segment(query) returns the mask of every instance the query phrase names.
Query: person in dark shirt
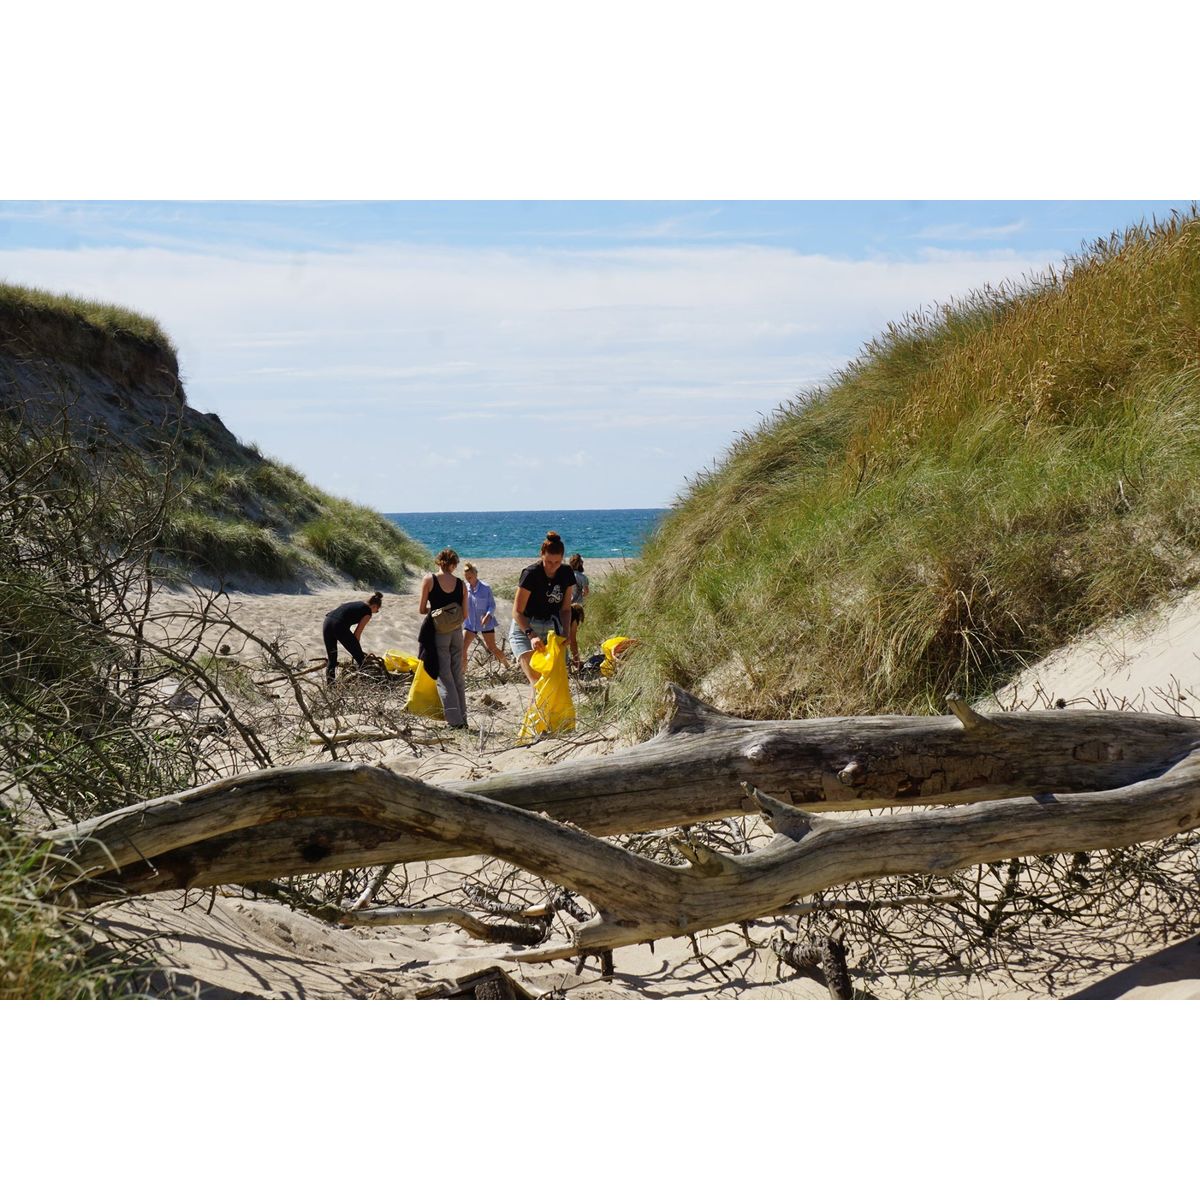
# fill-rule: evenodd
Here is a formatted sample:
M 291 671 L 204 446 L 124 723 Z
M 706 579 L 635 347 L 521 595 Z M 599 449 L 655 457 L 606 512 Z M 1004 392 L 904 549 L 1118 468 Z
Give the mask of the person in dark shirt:
M 463 647 L 464 638 L 462 626 L 466 611 L 467 595 L 465 582 L 452 573 L 460 561 L 455 550 L 447 546 L 435 558 L 439 571 L 424 578 L 419 599 L 419 613 L 426 615 L 426 621 L 432 625 L 431 613 L 453 604 L 459 607 L 459 625 L 451 631 L 439 632 L 434 627 L 433 634 L 437 657 L 437 672 L 433 673 L 446 721 L 451 728 L 464 729 L 467 724 L 467 709 Z
M 326 678 L 331 684 L 335 679 L 337 660 L 337 649 L 339 644 L 348 651 L 357 665 L 362 666 L 364 655 L 360 642 L 362 634 L 372 615 L 380 611 L 383 593 L 376 591 L 365 601 L 355 601 L 344 603 L 325 615 L 322 632 L 327 655 Z
M 549 531 L 541 547 L 540 560 L 523 568 L 514 600 L 509 635 L 510 645 L 531 687 L 531 703 L 533 699 L 533 688 L 540 676 L 530 665 L 532 654 L 543 647 L 545 639 L 551 629 L 563 636 L 569 635 L 571 619 L 571 603 L 575 582 L 574 572 L 563 563 L 565 547 L 557 531 Z
M 577 639 L 578 628 L 584 623 L 584 604 L 590 590 L 588 578 L 584 571 L 584 561 L 579 553 L 571 555 L 568 564 L 575 576 L 575 588 L 571 613 L 571 624 L 569 638 L 570 650 L 574 664 L 577 668 L 582 664 Z

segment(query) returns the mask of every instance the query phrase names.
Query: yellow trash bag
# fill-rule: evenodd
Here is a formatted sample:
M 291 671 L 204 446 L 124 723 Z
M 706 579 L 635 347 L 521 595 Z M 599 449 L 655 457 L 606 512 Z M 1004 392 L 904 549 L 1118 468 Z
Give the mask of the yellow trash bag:
M 536 683 L 534 704 L 527 709 L 518 737 L 519 742 L 527 741 L 542 733 L 568 733 L 575 729 L 575 710 L 569 687 L 567 667 L 568 640 L 551 631 L 547 636 L 546 648 L 531 655 L 530 666 L 542 676 Z
M 615 674 L 617 656 L 636 644 L 636 640 L 621 636 L 614 636 L 605 640 L 601 646 L 605 659 L 600 668 L 601 674 L 607 677 L 611 677 Z
M 420 659 L 404 654 L 396 650 L 390 650 L 385 653 L 383 659 L 385 667 L 389 672 L 404 673 L 414 673 L 420 664 Z
M 419 659 L 415 659 L 416 668 L 405 707 L 406 711 L 418 716 L 444 720 L 444 711 L 437 689 L 436 681 L 430 676 Z

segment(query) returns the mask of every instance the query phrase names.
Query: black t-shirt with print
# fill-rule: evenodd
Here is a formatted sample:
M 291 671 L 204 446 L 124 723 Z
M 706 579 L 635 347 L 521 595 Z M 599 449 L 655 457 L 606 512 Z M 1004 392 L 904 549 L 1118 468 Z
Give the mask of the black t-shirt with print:
M 531 593 L 523 614 L 528 618 L 545 621 L 560 613 L 564 596 L 567 588 L 574 585 L 576 581 L 574 572 L 564 564 L 558 568 L 552 579 L 548 577 L 540 560 L 524 568 L 519 579 L 519 587 Z

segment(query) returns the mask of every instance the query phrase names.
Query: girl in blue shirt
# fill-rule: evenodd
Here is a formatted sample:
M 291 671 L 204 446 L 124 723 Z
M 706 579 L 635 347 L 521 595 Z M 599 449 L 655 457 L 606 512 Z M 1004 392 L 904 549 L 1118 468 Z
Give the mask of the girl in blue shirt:
M 468 608 L 464 630 L 463 663 L 467 664 L 471 645 L 476 636 L 482 636 L 485 646 L 495 659 L 503 665 L 509 665 L 509 660 L 497 646 L 495 632 L 496 624 L 494 595 L 489 585 L 479 579 L 477 569 L 473 563 L 464 563 L 464 575 L 467 584 L 468 598 Z

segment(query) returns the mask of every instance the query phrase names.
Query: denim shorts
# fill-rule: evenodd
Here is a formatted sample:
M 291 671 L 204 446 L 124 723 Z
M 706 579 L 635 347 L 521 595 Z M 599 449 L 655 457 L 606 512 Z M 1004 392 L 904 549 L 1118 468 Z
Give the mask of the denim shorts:
M 514 619 L 510 625 L 509 636 L 509 642 L 512 653 L 518 658 L 532 651 L 531 639 L 522 629 Z M 531 629 L 545 642 L 547 634 L 551 631 L 562 634 L 556 617 L 544 621 L 526 618 Z

